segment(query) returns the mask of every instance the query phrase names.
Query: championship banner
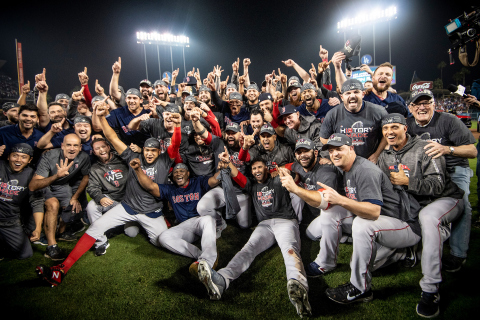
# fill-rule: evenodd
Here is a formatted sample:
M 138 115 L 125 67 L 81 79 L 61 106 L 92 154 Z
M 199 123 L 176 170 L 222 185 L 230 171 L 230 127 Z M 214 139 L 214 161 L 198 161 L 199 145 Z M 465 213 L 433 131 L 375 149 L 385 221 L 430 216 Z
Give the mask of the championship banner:
M 353 71 L 351 77 L 352 79 L 356 79 L 362 82 L 363 85 L 366 81 L 371 81 L 372 79 L 370 75 L 365 71 L 358 70 L 354 70 L 356 71 Z M 396 83 L 396 66 L 393 66 L 392 85 L 395 85 Z M 372 72 L 374 72 L 378 67 L 379 66 L 369 66 Z
M 412 83 L 410 86 L 410 91 L 412 91 L 420 89 L 427 89 L 432 90 L 433 88 L 433 82 L 431 81 L 420 81 L 418 82 Z
M 21 94 L 21 88 L 23 87 L 24 83 L 23 63 L 22 47 L 21 43 L 17 42 L 16 38 L 15 41 L 16 47 L 17 67 L 18 80 L 19 88 L 19 94 Z

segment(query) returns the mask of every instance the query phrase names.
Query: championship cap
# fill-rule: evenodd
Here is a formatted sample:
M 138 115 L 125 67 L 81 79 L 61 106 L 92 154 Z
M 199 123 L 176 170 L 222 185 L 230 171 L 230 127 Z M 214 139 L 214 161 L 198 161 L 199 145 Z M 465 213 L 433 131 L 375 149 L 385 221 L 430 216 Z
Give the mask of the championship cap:
M 67 94 L 61 93 L 59 94 L 57 94 L 55 98 L 55 101 L 57 101 L 61 99 L 65 99 L 69 100 L 70 98 Z
M 23 143 L 19 143 L 17 144 L 16 144 L 11 148 L 10 153 L 18 152 L 19 153 L 23 153 L 29 155 L 31 158 L 33 155 L 33 149 L 29 144 Z
M 172 172 L 178 169 L 184 169 L 188 170 L 188 168 L 186 164 L 182 163 L 178 163 L 173 169 Z
M 419 99 L 421 97 L 428 97 L 432 99 L 434 98 L 433 93 L 428 89 L 417 89 L 419 90 L 412 91 L 410 95 L 410 97 L 408 101 L 408 104 L 413 103 Z
M 406 121 L 404 116 L 402 114 L 396 113 L 391 113 L 382 117 L 381 123 L 382 127 L 387 124 L 396 123 L 404 125 L 406 125 Z
M 151 81 L 147 80 L 149 79 L 145 79 L 141 81 L 139 85 L 140 86 L 144 84 L 149 85 L 147 86 L 152 87 Z
M 226 88 L 231 88 L 229 87 L 236 89 L 234 90 L 238 90 L 236 84 L 231 82 L 229 83 L 228 83 Z
M 229 100 L 238 100 L 242 101 L 242 95 L 240 93 L 236 92 L 232 92 L 231 94 L 230 92 Z
M 160 149 L 160 143 L 157 139 L 153 138 L 149 138 L 145 141 L 144 146 L 146 148 L 153 148 Z
M 194 102 L 195 103 L 197 102 L 196 98 L 192 95 L 190 95 L 185 98 L 185 102 L 190 101 Z
M 167 105 L 167 107 L 165 107 L 165 112 L 176 113 L 180 113 L 180 112 L 177 106 Z
M 344 45 L 344 47 L 339 51 L 345 54 L 347 60 L 353 56 L 355 56 L 359 55 L 361 42 L 361 36 L 357 34 L 358 35 L 354 35 L 348 39 L 347 40 Z
M 78 123 L 87 123 L 91 125 L 92 125 L 92 123 L 91 118 L 83 115 L 79 115 L 74 118 L 74 125 Z
M 135 88 L 130 88 L 125 94 L 126 98 L 129 95 L 133 95 L 137 96 L 141 99 L 143 98 L 139 90 Z
M 92 106 L 95 102 L 99 101 L 103 101 L 105 98 L 101 96 L 97 95 L 98 96 L 93 97 L 91 101 Z
M 308 139 L 304 138 L 306 139 L 301 138 L 303 139 L 298 139 L 296 142 L 295 149 L 294 151 L 298 150 L 296 149 L 304 148 L 310 150 L 314 149 L 315 147 L 315 145 L 312 140 Z
M 341 88 L 341 93 L 345 93 L 347 91 L 354 90 L 359 89 L 357 90 L 363 91 L 364 89 L 362 84 L 359 80 L 353 79 L 347 79 L 343 84 Z
M 289 104 L 285 106 L 280 108 L 280 117 L 297 112 L 297 111 L 294 105 Z
M 183 83 L 184 83 L 188 86 L 192 86 L 197 84 L 197 81 L 195 77 L 188 76 L 183 79 Z
M 259 103 L 263 101 L 268 100 L 273 101 L 273 99 L 270 93 L 264 92 L 266 93 L 261 93 L 258 98 Z
M 165 81 L 161 80 L 156 80 L 154 83 L 154 87 L 156 87 L 158 85 L 168 87 L 168 86 Z
M 292 91 L 292 88 L 299 88 L 303 87 L 301 86 L 299 81 L 295 81 L 293 82 L 288 86 L 287 91 L 288 93 L 291 89 Z
M 314 85 L 308 82 L 304 84 L 301 89 L 302 93 L 304 90 L 308 90 L 310 89 L 315 91 L 316 89 Z
M 7 102 L 2 105 L 2 110 L 5 112 L 7 112 L 11 109 L 16 107 L 20 107 L 19 106 L 17 103 L 11 102 Z
M 251 89 L 258 91 L 260 91 L 258 87 L 255 83 L 251 83 L 246 89 L 247 91 Z
M 232 122 L 225 127 L 225 132 L 227 131 L 240 132 L 241 129 L 240 128 L 239 124 L 235 123 L 236 122 Z
M 300 83 L 300 79 L 296 76 L 293 76 L 289 78 L 287 84 L 289 84 L 294 81 Z
M 276 133 L 273 127 L 269 124 L 265 124 L 261 127 L 260 134 L 265 133 L 267 133 L 271 135 L 277 134 Z
M 182 97 L 185 93 L 186 94 L 190 95 L 191 93 L 191 91 L 186 88 L 182 91 Z
M 202 84 L 199 89 L 199 92 L 206 91 L 211 92 L 211 89 L 207 86 Z
M 352 139 L 346 135 L 345 134 L 337 133 L 333 133 L 329 138 L 327 143 L 322 146 L 322 151 L 327 150 L 329 146 L 344 146 L 342 145 L 352 146 Z

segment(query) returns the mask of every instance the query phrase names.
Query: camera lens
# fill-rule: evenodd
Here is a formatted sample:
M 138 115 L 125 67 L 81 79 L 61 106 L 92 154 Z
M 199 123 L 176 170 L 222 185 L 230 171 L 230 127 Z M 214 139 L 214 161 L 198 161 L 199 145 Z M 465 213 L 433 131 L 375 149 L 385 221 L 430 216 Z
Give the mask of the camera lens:
M 472 28 L 467 31 L 467 35 L 470 37 L 473 37 L 476 33 L 476 29 Z

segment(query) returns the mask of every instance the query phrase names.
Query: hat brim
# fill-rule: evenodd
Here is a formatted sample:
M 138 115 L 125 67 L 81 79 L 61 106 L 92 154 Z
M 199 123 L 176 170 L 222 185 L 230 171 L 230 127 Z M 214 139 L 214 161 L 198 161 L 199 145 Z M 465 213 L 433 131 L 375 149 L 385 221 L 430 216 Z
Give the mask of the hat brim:
M 331 143 L 324 144 L 321 149 L 323 151 L 327 150 L 328 148 L 328 147 L 332 146 L 337 147 L 342 146 L 347 144 L 340 142 L 329 142 Z

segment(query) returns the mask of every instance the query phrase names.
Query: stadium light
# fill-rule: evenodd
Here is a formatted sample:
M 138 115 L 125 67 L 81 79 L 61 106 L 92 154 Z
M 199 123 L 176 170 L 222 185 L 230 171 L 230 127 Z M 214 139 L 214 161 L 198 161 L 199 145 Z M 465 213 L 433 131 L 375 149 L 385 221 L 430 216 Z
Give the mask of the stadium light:
M 356 16 L 352 18 L 347 18 L 337 22 L 337 27 L 338 31 L 359 26 L 376 22 L 383 21 L 387 21 L 392 19 L 396 19 L 397 10 L 396 6 L 391 6 L 385 9 L 380 9 L 378 8 L 368 12 L 361 12 Z
M 144 44 L 145 61 L 147 80 L 148 78 L 147 64 L 146 53 L 146 46 L 147 44 L 151 45 L 152 44 L 157 46 L 157 53 L 159 68 L 160 78 L 162 75 L 160 64 L 159 45 L 170 46 L 172 73 L 173 71 L 173 59 L 172 46 L 178 46 L 182 47 L 183 51 L 184 72 L 186 77 L 185 56 L 185 47 L 190 47 L 189 42 L 189 37 L 184 35 L 180 35 L 176 36 L 169 33 L 147 32 L 140 31 L 136 32 L 137 44 Z

